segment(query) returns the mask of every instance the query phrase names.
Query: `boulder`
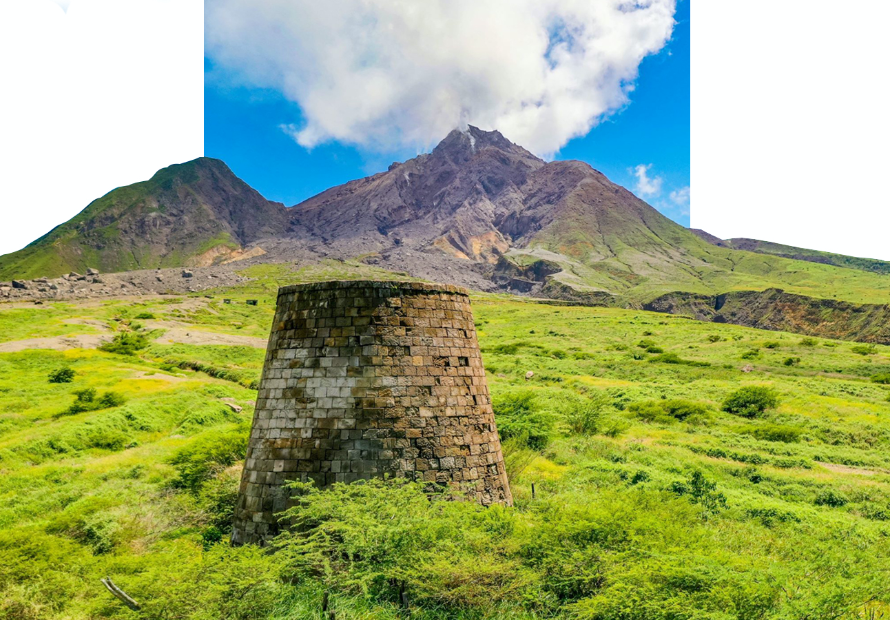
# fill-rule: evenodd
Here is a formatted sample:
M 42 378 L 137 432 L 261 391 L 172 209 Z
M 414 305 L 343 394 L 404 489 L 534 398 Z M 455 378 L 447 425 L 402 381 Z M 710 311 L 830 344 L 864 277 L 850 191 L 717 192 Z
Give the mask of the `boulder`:
M 73 271 L 68 274 L 68 278 L 77 279 L 79 279 L 81 276 L 82 275 L 78 273 Z
M 29 285 L 24 281 L 20 280 L 13 280 L 12 283 L 12 288 L 17 289 L 28 289 Z
M 190 278 L 194 275 L 192 271 L 186 270 L 182 270 L 182 277 L 185 278 Z
M 98 276 L 100 272 L 96 269 L 92 268 L 88 268 L 86 272 L 86 275 L 91 276 Z

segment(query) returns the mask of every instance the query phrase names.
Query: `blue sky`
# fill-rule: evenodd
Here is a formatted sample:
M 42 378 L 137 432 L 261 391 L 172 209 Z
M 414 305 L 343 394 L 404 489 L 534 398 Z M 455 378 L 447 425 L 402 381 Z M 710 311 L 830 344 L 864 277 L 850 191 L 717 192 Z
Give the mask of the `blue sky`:
M 554 159 L 577 159 L 587 162 L 616 182 L 632 190 L 669 217 L 684 225 L 689 225 L 688 189 L 690 174 L 690 106 L 689 57 L 690 43 L 689 0 L 679 0 L 675 17 L 676 24 L 670 40 L 658 53 L 643 58 L 629 104 L 611 114 L 585 136 L 571 140 L 555 154 Z M 209 58 L 205 58 L 205 156 L 223 159 L 234 172 L 268 198 L 291 206 L 332 186 L 384 170 L 392 161 L 401 161 L 417 155 L 417 148 L 371 148 L 328 139 L 308 150 L 282 130 L 281 125 L 302 126 L 307 120 L 299 104 L 285 98 L 280 89 L 234 86 L 229 81 L 217 79 L 219 69 Z

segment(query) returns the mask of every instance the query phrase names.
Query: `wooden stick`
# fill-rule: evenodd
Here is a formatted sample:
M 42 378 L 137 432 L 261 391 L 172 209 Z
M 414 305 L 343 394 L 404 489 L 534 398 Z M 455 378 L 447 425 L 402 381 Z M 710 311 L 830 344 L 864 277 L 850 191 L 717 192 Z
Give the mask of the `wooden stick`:
M 531 485 L 531 489 L 532 499 L 535 499 L 535 485 L 533 482 Z
M 109 576 L 105 578 L 100 580 L 103 585 L 116 597 L 120 600 L 132 610 L 140 610 L 140 605 L 113 583 Z

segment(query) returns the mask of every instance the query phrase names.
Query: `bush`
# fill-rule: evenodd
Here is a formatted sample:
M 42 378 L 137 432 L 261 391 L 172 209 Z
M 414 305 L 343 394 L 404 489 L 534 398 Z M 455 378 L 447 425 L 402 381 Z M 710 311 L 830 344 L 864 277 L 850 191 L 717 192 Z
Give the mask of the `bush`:
M 650 347 L 657 346 L 657 345 L 654 341 L 646 339 L 642 339 L 637 345 L 639 348 L 643 349 L 647 349 Z
M 660 348 L 662 347 L 657 347 L 653 345 L 654 346 L 648 347 L 646 347 L 646 353 L 664 353 L 664 349 Z
M 606 406 L 608 399 L 603 393 L 597 393 L 594 397 L 571 400 L 564 411 L 569 430 L 573 433 L 587 435 L 595 434 L 600 428 L 603 410 Z
M 778 395 L 773 389 L 760 386 L 748 386 L 739 389 L 731 394 L 725 399 L 722 409 L 727 412 L 749 418 L 753 418 L 761 415 L 768 409 L 775 408 L 779 402 Z
M 659 363 L 683 365 L 702 367 L 710 366 L 709 362 L 702 362 L 682 359 L 676 353 L 663 353 L 665 354 L 658 355 L 649 359 L 650 362 L 655 363 Z
M 759 350 L 755 348 L 752 348 L 745 352 L 741 355 L 741 359 L 747 360 L 751 360 L 759 358 L 761 354 Z
M 850 348 L 852 352 L 863 356 L 875 354 L 876 352 L 876 347 L 873 345 L 857 345 Z
M 511 392 L 492 400 L 492 406 L 501 439 L 509 439 L 513 438 L 535 450 L 542 450 L 547 447 L 553 434 L 555 422 L 552 414 L 542 411 L 534 393 L 529 390 L 519 392 Z
M 135 316 L 135 319 L 143 320 L 147 320 L 154 319 L 155 317 L 154 313 L 148 312 L 141 312 Z
M 83 412 L 110 408 L 120 406 L 125 403 L 125 399 L 121 394 L 112 391 L 106 392 L 97 398 L 97 392 L 95 388 L 86 388 L 86 389 L 73 392 L 76 398 L 73 404 L 68 407 L 63 413 L 63 415 L 71 415 Z
M 792 443 L 798 442 L 802 433 L 800 429 L 786 425 L 768 424 L 764 424 L 759 426 L 744 429 L 743 432 L 752 436 L 758 439 L 775 442 Z
M 122 332 L 115 335 L 113 340 L 100 346 L 99 349 L 106 352 L 127 355 L 135 355 L 136 351 L 146 348 L 149 344 L 148 340 L 143 335 L 130 332 Z
M 670 485 L 669 490 L 677 495 L 686 496 L 693 502 L 701 505 L 705 516 L 716 513 L 722 508 L 726 508 L 727 504 L 725 496 L 722 492 L 718 492 L 716 482 L 709 481 L 701 472 L 695 470 L 686 482 L 675 481 Z
M 871 377 L 871 381 L 878 384 L 886 385 L 890 385 L 890 373 L 881 373 L 875 375 Z
M 817 506 L 842 507 L 848 502 L 847 498 L 841 494 L 831 489 L 827 489 L 820 492 L 817 496 L 814 502 Z
M 722 341 L 724 339 L 720 336 L 715 334 L 712 334 L 707 337 L 708 342 L 715 343 Z
M 65 383 L 71 383 L 75 375 L 74 369 L 65 367 L 63 368 L 55 369 L 50 373 L 48 378 L 49 382 L 58 384 Z
M 628 411 L 637 417 L 647 422 L 670 423 L 676 421 L 694 421 L 707 418 L 709 414 L 707 406 L 697 402 L 679 399 L 670 400 L 654 400 L 635 403 L 628 406 Z
M 781 346 L 779 342 L 775 341 L 770 341 L 763 344 L 764 348 L 771 349 L 777 349 Z
M 802 346 L 808 347 L 812 347 L 817 346 L 818 342 L 816 339 L 808 337 L 802 339 L 799 343 Z
M 790 367 L 799 365 L 801 361 L 801 357 L 789 357 L 783 362 L 785 366 L 786 366 Z
M 234 463 L 244 458 L 246 454 L 248 435 L 240 430 L 198 438 L 179 450 L 170 461 L 178 473 L 172 484 L 174 488 L 184 489 L 197 493 L 206 482 Z

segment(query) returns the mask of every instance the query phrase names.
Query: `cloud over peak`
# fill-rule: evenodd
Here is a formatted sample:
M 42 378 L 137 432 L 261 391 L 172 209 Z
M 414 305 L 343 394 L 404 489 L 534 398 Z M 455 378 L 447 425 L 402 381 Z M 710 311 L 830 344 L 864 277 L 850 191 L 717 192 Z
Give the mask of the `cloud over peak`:
M 379 149 L 430 146 L 454 128 L 470 123 L 484 129 L 499 129 L 505 136 L 539 154 L 552 154 L 573 137 L 584 135 L 603 118 L 626 104 L 642 59 L 660 50 L 670 39 L 676 0 L 337 0 L 322 3 L 309 0 L 208 0 L 205 6 L 206 52 L 228 80 L 249 86 L 275 89 L 300 107 L 304 122 L 289 132 L 305 148 L 333 140 Z

